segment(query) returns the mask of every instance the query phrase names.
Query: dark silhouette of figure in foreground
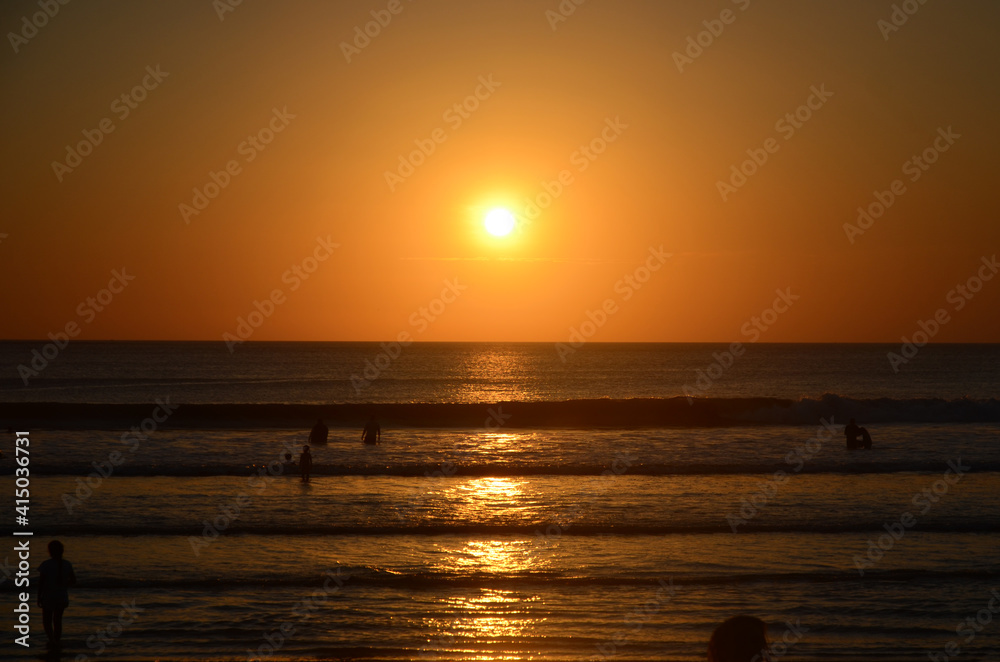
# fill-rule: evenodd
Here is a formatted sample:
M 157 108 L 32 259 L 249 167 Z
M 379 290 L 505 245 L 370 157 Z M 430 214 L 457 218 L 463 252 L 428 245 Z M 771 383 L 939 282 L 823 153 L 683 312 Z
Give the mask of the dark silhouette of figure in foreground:
M 312 464 L 312 457 L 309 446 L 305 445 L 300 456 L 299 464 L 302 482 L 309 482 Z
M 717 627 L 710 638 L 707 657 L 709 662 L 756 662 L 769 658 L 766 623 L 755 617 L 742 615 L 730 618 Z
M 381 432 L 380 427 L 374 415 L 374 413 L 365 426 L 362 433 L 362 443 L 372 445 L 380 443 L 380 436 Z
M 870 435 L 866 428 L 860 427 L 856 424 L 855 419 L 852 418 L 847 426 L 845 426 L 845 431 L 847 449 L 851 450 L 863 448 L 867 449 L 871 449 L 872 443 Z
M 59 540 L 52 540 L 47 547 L 51 558 L 39 565 L 39 585 L 37 603 L 42 610 L 44 630 L 48 638 L 49 646 L 58 646 L 61 639 L 63 611 L 68 607 L 68 587 L 76 585 L 76 577 L 71 563 L 63 559 L 64 546 Z
M 328 428 L 320 418 L 313 427 L 310 432 L 308 442 L 313 445 L 322 444 L 326 444 L 328 440 Z

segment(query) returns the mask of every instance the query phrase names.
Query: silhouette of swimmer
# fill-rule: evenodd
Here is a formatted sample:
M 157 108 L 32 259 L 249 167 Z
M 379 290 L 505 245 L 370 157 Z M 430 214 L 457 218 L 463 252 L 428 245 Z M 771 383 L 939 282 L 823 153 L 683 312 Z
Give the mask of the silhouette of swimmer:
M 362 433 L 362 443 L 372 445 L 380 443 L 380 427 L 373 413 L 369 420 L 366 424 Z
M 320 418 L 313 427 L 310 432 L 308 442 L 314 445 L 327 443 L 328 437 L 328 428 Z
M 302 478 L 301 477 L 302 482 L 309 482 L 312 463 L 312 457 L 309 446 L 305 445 L 300 456 L 299 465 Z
M 71 563 L 63 559 L 64 546 L 59 540 L 52 540 L 47 547 L 51 558 L 41 563 L 39 567 L 39 585 L 37 604 L 42 609 L 43 625 L 50 646 L 57 646 L 61 640 L 63 611 L 68 607 L 68 587 L 76 585 L 76 577 Z
M 770 659 L 766 623 L 755 617 L 742 615 L 729 618 L 717 627 L 710 638 L 707 657 L 709 662 L 757 662 L 764 659 Z
M 846 439 L 847 449 L 851 450 L 863 448 L 867 449 L 871 449 L 872 443 L 870 435 L 866 428 L 857 426 L 855 419 L 852 418 L 844 430 Z M 861 440 L 857 439 L 860 435 Z

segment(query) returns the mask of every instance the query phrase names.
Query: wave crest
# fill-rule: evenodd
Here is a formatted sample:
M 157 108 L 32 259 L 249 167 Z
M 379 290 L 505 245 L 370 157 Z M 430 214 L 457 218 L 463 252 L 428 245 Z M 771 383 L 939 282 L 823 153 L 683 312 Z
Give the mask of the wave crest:
M 421 428 L 496 428 L 499 416 L 505 428 L 604 428 L 627 429 L 669 427 L 713 427 L 751 425 L 814 425 L 825 419 L 841 425 L 852 417 L 866 423 L 963 423 L 1000 422 L 1000 399 L 881 398 L 861 399 L 826 393 L 818 398 L 785 399 L 764 397 L 742 398 L 685 398 L 588 399 L 557 401 L 508 401 L 492 403 L 421 403 L 305 405 L 299 404 L 181 404 L 164 424 L 164 428 L 212 429 L 299 428 L 321 418 L 333 427 L 360 427 L 373 410 L 385 426 Z M 0 419 L 24 429 L 125 429 L 148 416 L 154 405 L 57 403 L 0 403 Z

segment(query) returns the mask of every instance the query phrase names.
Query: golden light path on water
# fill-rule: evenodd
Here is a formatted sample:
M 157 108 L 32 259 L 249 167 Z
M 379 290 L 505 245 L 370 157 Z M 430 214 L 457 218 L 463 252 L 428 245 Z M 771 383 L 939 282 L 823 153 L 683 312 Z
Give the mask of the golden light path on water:
M 424 623 L 435 635 L 428 644 L 448 654 L 475 660 L 505 660 L 520 659 L 530 653 L 517 653 L 518 643 L 545 619 L 532 616 L 532 603 L 540 601 L 540 596 L 513 590 L 481 587 L 474 594 L 445 596 L 440 599 L 441 610 L 435 612 L 451 614 L 451 619 L 427 618 Z M 440 545 L 441 559 L 435 566 L 436 570 L 459 576 L 475 576 L 483 580 L 485 575 L 504 577 L 538 570 L 546 563 L 537 557 L 530 540 L 520 539 L 468 540 L 459 546 Z M 449 490 L 449 501 L 454 504 L 456 517 L 465 518 L 488 512 L 492 517 L 501 517 L 522 508 L 524 481 L 506 478 L 486 477 L 467 481 Z
M 528 356 L 510 348 L 501 348 L 483 345 L 471 348 L 459 367 L 457 374 L 460 379 L 454 389 L 454 394 L 459 401 L 491 403 L 502 401 L 538 400 L 542 395 L 533 385 L 534 377 L 545 371 L 547 366 L 543 365 L 538 356 Z M 496 428 L 501 422 L 495 420 L 488 424 L 484 421 L 484 427 Z

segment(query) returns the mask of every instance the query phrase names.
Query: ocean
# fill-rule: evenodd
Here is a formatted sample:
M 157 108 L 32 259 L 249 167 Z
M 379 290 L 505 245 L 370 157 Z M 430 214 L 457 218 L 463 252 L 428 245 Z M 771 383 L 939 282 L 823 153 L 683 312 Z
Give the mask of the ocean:
M 0 424 L 6 430 L 0 469 L 9 488 L 0 510 L 13 531 L 29 531 L 33 578 L 50 539 L 61 539 L 78 576 L 65 617 L 63 660 L 158 660 L 703 660 L 712 628 L 734 614 L 756 615 L 768 623 L 773 660 L 1000 660 L 1000 345 L 928 345 L 900 355 L 900 345 L 754 344 L 735 354 L 724 344 L 590 344 L 560 348 L 551 343 L 244 343 L 229 350 L 223 342 L 73 342 L 56 352 L 39 342 L 0 342 Z M 44 657 L 41 613 L 31 600 L 29 649 L 15 644 L 17 535 L 4 552 L 2 592 L 8 624 L 0 658 Z M 329 443 L 313 447 L 313 476 L 307 485 L 298 476 L 297 456 L 317 418 L 330 425 Z M 15 524 L 14 475 L 18 456 L 30 458 L 28 524 Z M 846 451 L 843 427 L 851 417 L 872 433 L 871 451 Z M 361 445 L 360 430 L 371 414 L 382 424 L 382 445 Z M 15 455 L 18 432 L 28 432 L 30 455 Z

